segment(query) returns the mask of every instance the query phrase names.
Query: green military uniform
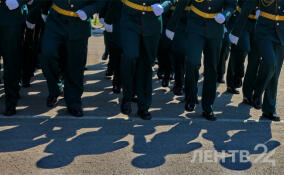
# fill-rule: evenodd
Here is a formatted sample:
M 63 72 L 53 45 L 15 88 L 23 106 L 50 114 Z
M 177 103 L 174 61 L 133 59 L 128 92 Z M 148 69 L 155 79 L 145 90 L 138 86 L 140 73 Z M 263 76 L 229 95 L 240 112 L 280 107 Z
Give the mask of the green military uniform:
M 64 97 L 69 112 L 75 116 L 82 116 L 83 114 L 81 101 L 81 97 L 83 92 L 83 88 L 84 68 L 86 63 L 88 38 L 91 36 L 91 26 L 89 20 L 81 20 L 76 12 L 81 9 L 86 14 L 88 18 L 92 17 L 94 13 L 98 12 L 104 5 L 106 1 L 95 0 L 56 0 L 40 1 L 41 2 L 39 6 L 44 6 L 49 2 L 53 2 L 46 24 L 42 42 L 42 51 L 40 57 L 41 66 L 47 81 L 49 92 L 49 96 L 47 102 L 49 107 L 56 103 L 57 98 L 60 94 L 60 90 L 57 85 L 60 72 L 59 71 L 59 58 L 63 59 L 64 65 L 63 65 L 64 89 Z M 29 20 L 33 21 L 33 14 L 31 14 Z M 64 58 L 61 57 L 63 54 Z
M 224 36 L 222 42 L 221 52 L 219 61 L 217 65 L 217 82 L 220 83 L 225 83 L 224 76 L 224 75 L 226 72 L 226 63 L 228 58 L 230 54 L 231 44 L 229 38 L 229 32 L 225 30 Z M 228 25 L 226 22 L 226 28 L 228 31 Z
M 121 41 L 120 21 L 121 17 L 121 10 L 119 9 L 116 11 L 110 11 L 111 14 L 115 16 L 113 25 L 115 30 L 111 33 L 105 32 L 104 37 L 108 44 L 109 60 L 109 66 L 107 67 L 110 67 L 113 73 L 113 83 L 112 81 L 113 87 L 113 92 L 116 93 L 120 93 L 121 89 L 120 67 L 121 58 L 122 54 Z M 110 10 L 110 6 L 108 2 L 105 8 L 104 9 L 100 14 L 100 18 L 105 18 L 105 14 Z
M 109 34 L 107 33 L 109 32 L 104 31 L 104 37 L 105 51 L 102 57 L 104 61 L 105 60 L 109 57 L 109 55 L 111 44 L 110 38 L 111 38 Z M 112 76 L 114 72 L 113 63 L 113 59 L 109 59 L 107 66 L 106 74 L 105 72 L 106 77 Z M 102 9 L 101 9 L 99 13 L 99 17 L 100 19 L 102 18 L 104 19 L 106 14 L 108 10 L 110 5 L 108 0 Z
M 250 52 L 254 53 L 256 52 L 252 49 L 256 49 L 254 42 L 254 30 L 256 22 L 256 10 L 258 10 L 259 9 L 254 9 L 250 14 L 244 30 L 240 38 L 238 45 L 232 45 L 231 49 L 231 53 L 228 66 L 227 75 L 227 81 L 228 92 L 235 94 L 239 94 L 238 87 L 239 89 L 242 85 L 242 78 L 244 77 L 245 69 L 244 63 L 246 57 Z M 236 11 L 233 17 L 233 22 L 235 22 L 242 8 L 245 1 L 246 0 L 242 0 L 238 1 L 238 6 Z M 250 60 L 255 59 L 258 57 L 251 54 L 250 55 Z
M 50 4 L 40 10 L 36 16 L 35 24 L 36 24 L 34 29 L 29 29 L 26 25 L 25 30 L 25 35 L 23 45 L 23 51 L 22 72 L 22 79 L 21 77 L 22 83 L 22 87 L 30 87 L 30 81 L 34 74 L 34 72 L 39 63 L 38 56 L 40 52 L 41 40 L 43 34 L 45 23 L 44 19 L 42 18 L 42 14 L 46 15 L 47 17 L 51 4 L 50 2 Z M 30 4 L 32 5 L 27 5 L 27 14 L 32 11 L 37 6 L 34 4 Z
M 19 95 L 19 88 L 20 76 L 21 54 L 21 45 L 23 38 L 24 16 L 22 12 L 22 8 L 25 3 L 27 3 L 27 0 L 18 0 L 19 7 L 13 10 L 9 10 L 6 5 L 5 1 L 1 0 L 0 3 L 0 52 L 3 57 L 4 61 L 4 82 L 5 94 L 6 100 L 5 98 L 6 109 L 4 115 L 13 115 L 17 112 L 15 111 Z
M 261 11 L 260 16 L 256 24 L 255 33 L 259 53 L 262 58 L 255 84 L 253 99 L 253 104 L 257 109 L 261 108 L 261 100 L 263 93 L 264 95 L 262 109 L 264 117 L 279 121 L 280 119 L 276 114 L 276 102 L 278 81 L 282 66 L 284 57 L 284 28 L 283 30 L 284 22 L 284 0 L 267 0 L 269 1 L 260 0 L 260 5 L 258 0 L 251 0 L 245 2 L 239 19 L 236 24 L 232 34 L 239 37 L 244 29 L 250 12 L 254 9 L 259 5 Z
M 187 36 L 188 40 L 187 47 L 187 56 L 185 62 L 186 69 L 185 88 L 186 102 L 185 109 L 192 112 L 195 108 L 195 104 L 198 103 L 197 93 L 198 89 L 197 85 L 199 77 L 199 70 L 201 63 L 202 51 L 204 54 L 204 81 L 202 97 L 202 105 L 204 113 L 203 114 L 207 119 L 214 120 L 216 119 L 213 113 L 213 106 L 216 94 L 217 68 L 217 64 L 220 56 L 221 44 L 224 31 L 224 25 L 217 23 L 214 19 L 218 13 L 222 13 L 225 19 L 228 20 L 235 8 L 236 0 L 184 0 L 179 2 L 168 27 L 170 31 L 175 31 L 176 26 L 176 22 L 184 12 L 184 10 L 187 5 L 192 5 L 188 15 L 187 30 L 188 35 Z
M 162 80 L 162 86 L 164 87 L 168 87 L 170 79 L 170 75 L 172 74 L 173 70 L 173 62 L 171 48 L 171 41 L 166 37 L 165 32 L 167 24 L 172 14 L 172 11 L 167 11 L 169 12 L 163 13 L 162 17 L 163 25 L 163 31 L 159 42 L 157 58 L 158 59 L 159 71 L 160 73 L 161 71 L 163 75 Z
M 185 74 L 184 65 L 186 55 L 187 43 L 187 34 L 186 30 L 187 22 L 187 14 L 188 8 L 186 8 L 184 13 L 179 22 L 176 29 L 175 35 L 173 39 L 172 48 L 172 53 L 174 61 L 173 60 L 174 67 L 175 77 L 174 75 L 175 81 L 175 83 L 173 89 L 173 93 L 176 95 L 182 95 L 183 88 L 184 84 L 184 78 Z
M 152 99 L 152 64 L 157 54 L 158 43 L 162 29 L 162 20 L 161 16 L 157 17 L 152 10 L 151 5 L 158 3 L 161 4 L 165 11 L 169 10 L 172 4 L 172 2 L 168 0 L 129 0 L 131 1 L 124 0 L 122 6 L 119 1 L 113 0 L 110 11 L 117 9 L 121 9 L 121 38 L 123 53 L 121 64 L 121 73 L 123 93 L 123 98 L 121 106 L 121 111 L 126 114 L 131 114 L 131 100 L 134 94 L 134 81 L 136 84 L 136 88 L 138 100 L 138 115 L 144 119 L 151 119 L 150 114 L 147 112 L 150 107 Z M 111 13 L 104 21 L 108 24 L 113 24 L 113 20 L 114 14 Z M 134 78 L 135 76 L 137 81 L 135 82 Z

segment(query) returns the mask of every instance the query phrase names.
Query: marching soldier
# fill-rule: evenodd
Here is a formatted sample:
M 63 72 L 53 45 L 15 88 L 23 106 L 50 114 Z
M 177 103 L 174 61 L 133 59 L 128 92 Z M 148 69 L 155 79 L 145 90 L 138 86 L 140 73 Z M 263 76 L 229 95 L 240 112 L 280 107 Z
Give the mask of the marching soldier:
M 23 37 L 24 21 L 25 23 L 24 16 L 22 10 L 23 5 L 27 3 L 27 0 L 5 0 L 7 1 L 0 0 L 0 50 L 2 56 L 4 60 L 4 78 L 5 98 L 6 96 L 5 103 L 5 110 L 4 115 L 9 116 L 16 114 L 16 106 L 18 101 L 19 95 L 20 85 L 19 87 L 20 79 L 21 57 L 21 49 Z
M 275 121 L 280 121 L 280 117 L 276 113 L 276 102 L 278 81 L 282 66 L 284 57 L 284 28 L 283 30 L 284 22 L 284 0 L 260 0 L 260 5 L 257 0 L 251 0 L 245 2 L 243 6 L 242 11 L 238 20 L 235 25 L 235 27 L 230 35 L 230 39 L 234 44 L 238 44 L 239 38 L 244 30 L 246 24 L 250 13 L 253 10 L 259 5 L 260 11 L 260 15 L 256 24 L 255 32 L 255 36 L 257 41 L 258 50 L 259 54 L 262 58 L 259 69 L 255 84 L 254 93 L 253 92 L 252 102 L 255 108 L 258 109 L 262 108 L 263 113 L 263 117 L 265 117 Z M 262 96 L 264 93 L 263 104 L 262 103 Z
M 228 20 L 232 14 L 235 8 L 236 2 L 235 0 L 183 0 L 178 3 L 173 16 L 170 21 L 166 33 L 170 39 L 174 39 L 174 32 L 176 29 L 176 23 L 184 12 L 185 7 L 188 5 L 192 6 L 188 16 L 187 29 L 188 37 L 187 50 L 187 56 L 185 62 L 186 69 L 185 88 L 186 98 L 185 111 L 194 111 L 197 103 L 198 103 L 197 93 L 198 89 L 197 85 L 199 76 L 199 71 L 202 53 L 204 53 L 204 80 L 202 98 L 203 116 L 209 120 L 217 120 L 213 112 L 213 106 L 216 94 L 217 68 L 217 64 L 219 60 L 222 40 L 224 33 L 224 22 Z
M 151 115 L 148 110 L 150 107 L 152 99 L 152 64 L 157 54 L 157 50 L 162 27 L 161 15 L 168 10 L 172 6 L 172 2 L 169 0 L 155 0 L 151 1 L 145 0 L 122 0 L 123 4 L 121 5 L 119 1 L 113 0 L 111 6 L 110 12 L 116 9 L 121 9 L 121 37 L 123 53 L 121 64 L 121 73 L 123 93 L 123 98 L 121 104 L 121 112 L 128 115 L 132 112 L 131 101 L 136 89 L 137 95 L 138 110 L 137 115 L 146 120 L 151 120 Z M 105 26 L 107 31 L 112 32 L 112 26 L 115 15 L 109 12 L 105 20 Z M 134 76 L 136 81 L 136 87 L 134 90 Z
M 57 103 L 57 99 L 60 94 L 60 90 L 57 84 L 59 75 L 59 59 L 64 51 L 64 64 L 62 69 L 64 80 L 64 97 L 69 113 L 74 116 L 79 117 L 83 116 L 81 98 L 83 91 L 84 68 L 86 63 L 88 38 L 90 37 L 91 31 L 91 27 L 89 19 L 103 7 L 106 1 L 96 0 L 73 1 L 63 0 L 48 0 L 44 1 L 38 0 L 40 8 L 50 2 L 53 3 L 47 19 L 44 33 L 42 41 L 42 49 L 40 57 L 41 65 L 44 74 L 47 80 L 49 95 L 47 99 L 47 106 L 52 107 Z M 33 18 L 35 14 L 31 14 L 29 19 L 30 24 L 34 22 Z
M 254 44 L 255 46 L 254 39 L 254 30 L 257 18 L 256 14 L 258 9 L 254 9 L 250 14 L 247 21 L 244 31 L 243 31 L 239 41 L 238 45 L 232 45 L 231 48 L 231 52 L 227 73 L 227 92 L 234 94 L 239 94 L 240 92 L 236 89 L 241 87 L 242 85 L 242 78 L 244 77 L 245 69 L 244 63 L 247 56 L 251 51 L 255 53 L 256 52 L 251 49 L 255 49 Z M 233 18 L 235 22 L 238 17 L 238 16 L 242 9 L 243 5 L 243 3 L 247 0 L 239 0 L 237 8 Z M 253 57 L 255 56 L 253 55 L 249 55 Z M 253 81 L 255 80 L 250 80 Z
M 224 28 L 225 32 L 224 37 L 222 43 L 221 51 L 220 55 L 220 59 L 217 65 L 217 82 L 222 84 L 225 83 L 224 76 L 224 75 L 226 72 L 226 62 L 228 58 L 230 53 L 231 45 L 229 38 L 229 36 L 228 27 L 226 27 Z M 230 19 L 229 21 L 231 21 Z M 227 24 L 225 25 L 227 26 Z
M 113 80 L 112 82 L 113 86 L 113 90 L 112 88 L 113 93 L 119 94 L 121 90 L 121 86 L 120 69 L 120 64 L 121 60 L 122 52 L 120 37 L 121 37 L 120 32 L 120 28 L 121 10 L 119 9 L 116 11 L 112 11 L 108 13 L 112 13 L 115 17 L 113 25 L 113 33 L 105 32 L 104 36 L 107 41 L 108 45 L 109 61 L 108 65 L 109 63 L 108 69 L 110 66 L 113 73 Z M 104 10 L 100 13 L 100 17 L 101 21 L 105 21 L 104 20 L 105 15 L 110 8 L 109 9 L 110 6 L 108 2 L 105 6 Z
M 182 95 L 184 86 L 184 79 L 185 73 L 184 66 L 186 54 L 187 34 L 186 34 L 187 14 L 190 9 L 190 6 L 187 6 L 184 13 L 177 25 L 175 36 L 173 40 L 172 47 L 172 52 L 174 60 L 175 84 L 174 83 L 173 91 L 174 95 Z M 171 9 L 175 10 L 172 8 L 171 8 Z
M 172 45 L 171 41 L 167 38 L 165 34 L 165 30 L 167 25 L 167 23 L 170 18 L 172 14 L 172 11 L 167 11 L 169 12 L 163 13 L 162 17 L 163 25 L 163 31 L 159 42 L 157 58 L 159 67 L 158 70 L 163 73 L 162 80 L 162 86 L 164 87 L 169 87 L 170 77 L 173 71 L 173 63 L 171 47 Z
M 36 25 L 27 27 L 26 25 L 25 30 L 25 34 L 23 46 L 23 51 L 22 72 L 22 79 L 21 77 L 22 83 L 22 88 L 26 88 L 30 87 L 30 81 L 34 74 L 34 72 L 39 62 L 38 57 L 40 51 L 41 41 L 42 35 L 44 30 L 44 26 L 48 12 L 51 6 L 47 6 L 46 9 L 41 9 L 38 13 L 35 20 Z M 31 12 L 35 6 L 32 3 L 28 4 L 28 9 L 27 13 Z

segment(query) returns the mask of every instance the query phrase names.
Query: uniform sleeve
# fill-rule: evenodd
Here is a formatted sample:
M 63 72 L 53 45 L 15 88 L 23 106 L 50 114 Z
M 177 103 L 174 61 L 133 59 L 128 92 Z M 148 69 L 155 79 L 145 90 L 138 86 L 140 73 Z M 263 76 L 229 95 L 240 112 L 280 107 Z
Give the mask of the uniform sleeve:
M 226 20 L 227 21 L 228 21 L 230 17 L 231 17 L 234 12 L 234 11 L 236 8 L 237 4 L 237 0 L 225 0 L 224 12 L 223 10 L 222 14 L 225 16 Z
M 108 0 L 94 0 L 94 2 L 87 6 L 81 9 L 82 10 L 87 14 L 88 18 L 92 17 L 95 13 L 99 13 L 100 11 L 104 6 L 107 1 L 110 1 Z
M 247 0 L 242 6 L 242 10 L 237 20 L 234 25 L 231 33 L 235 36 L 240 37 L 241 34 L 247 22 L 249 14 L 251 13 L 251 11 L 255 9 L 258 4 L 258 0 Z
M 167 28 L 172 31 L 174 32 L 176 29 L 177 24 L 179 20 L 180 20 L 183 15 L 183 13 L 185 13 L 184 9 L 188 6 L 190 5 L 192 0 L 179 0 L 179 2 L 177 3 L 175 11 L 173 12 L 173 16 L 170 18 Z
M 38 18 L 38 15 L 40 15 L 42 11 L 42 9 L 48 9 L 49 11 L 52 1 L 53 0 L 34 0 L 33 5 L 32 3 L 31 9 L 27 18 L 28 21 L 34 24 Z
M 18 0 L 19 6 L 21 6 L 27 3 L 28 3 L 29 0 Z
M 107 1 L 103 8 L 100 10 L 99 14 L 99 18 L 105 18 L 105 16 L 109 6 L 109 1 Z
M 166 0 L 160 5 L 164 8 L 164 12 L 168 12 L 170 9 L 174 4 L 174 0 Z
M 116 13 L 117 14 L 116 12 L 121 10 L 122 8 L 122 2 L 119 0 L 111 0 L 109 3 L 108 9 L 105 16 L 105 22 L 108 24 L 113 24 L 115 17 Z

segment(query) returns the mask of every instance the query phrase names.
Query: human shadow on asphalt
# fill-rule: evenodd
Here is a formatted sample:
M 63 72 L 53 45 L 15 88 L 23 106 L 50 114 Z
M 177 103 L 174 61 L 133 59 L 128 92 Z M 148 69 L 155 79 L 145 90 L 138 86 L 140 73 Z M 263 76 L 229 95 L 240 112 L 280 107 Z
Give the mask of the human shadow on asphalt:
M 63 167 L 68 165 L 73 162 L 76 157 L 86 155 L 98 155 L 112 152 L 117 151 L 126 147 L 130 144 L 126 141 L 120 140 L 128 135 L 131 130 L 133 126 L 131 122 L 125 120 L 119 119 L 114 119 L 105 121 L 103 120 L 78 120 L 75 122 L 71 120 L 58 118 L 55 120 L 49 120 L 46 124 L 50 131 L 46 133 L 48 139 L 54 140 L 45 148 L 44 152 L 51 154 L 47 156 L 40 159 L 36 164 L 39 168 L 48 169 L 53 169 Z
M 46 119 L 17 119 L 1 118 L 0 121 L 0 128 L 3 127 L 7 128 L 6 129 L 0 130 L 0 153 L 2 153 L 20 151 L 26 150 L 40 145 L 48 143 L 50 139 L 45 137 L 45 135 L 48 131 L 48 129 L 41 123 L 44 123 Z
M 11 126 L 11 128 L 6 130 L 0 131 L 0 152 L 9 152 L 26 150 L 40 145 L 47 144 L 44 152 L 50 154 L 37 161 L 36 164 L 39 168 L 48 169 L 54 169 L 70 165 L 78 156 L 87 155 L 99 155 L 114 152 L 129 147 L 129 141 L 122 140 L 129 135 L 133 135 L 134 139 L 134 144 L 132 149 L 133 153 L 140 154 L 128 162 L 135 167 L 145 169 L 155 168 L 164 165 L 167 161 L 167 156 L 174 155 L 189 156 L 189 164 L 193 163 L 190 156 L 196 151 L 203 150 L 203 145 L 196 140 L 201 137 L 213 143 L 215 151 L 219 153 L 226 152 L 225 162 L 221 161 L 217 162 L 227 169 L 239 171 L 248 169 L 252 167 L 253 161 L 241 162 L 241 157 L 240 153 L 235 154 L 236 160 L 232 162 L 232 155 L 231 150 L 246 150 L 251 154 L 257 156 L 261 155 L 262 150 L 254 150 L 258 144 L 263 144 L 267 146 L 269 152 L 274 151 L 280 144 L 277 140 L 272 140 L 271 129 L 271 124 L 269 121 L 259 122 L 254 121 L 246 122 L 250 117 L 250 107 L 241 105 L 235 106 L 229 105 L 232 99 L 232 95 L 224 93 L 217 95 L 215 109 L 218 113 L 216 116 L 223 119 L 238 119 L 238 122 L 209 122 L 201 118 L 201 105 L 199 105 L 196 113 L 189 113 L 184 116 L 187 118 L 182 118 L 184 111 L 184 105 L 180 102 L 174 102 L 174 98 L 180 100 L 183 96 L 176 98 L 169 89 L 160 88 L 160 81 L 154 81 L 154 84 L 152 113 L 154 120 L 158 115 L 161 120 L 148 121 L 148 122 L 137 120 L 131 116 L 129 120 L 120 119 L 98 120 L 83 120 L 60 118 L 63 115 L 67 115 L 65 107 L 59 110 L 57 116 L 53 119 L 44 119 L 36 118 L 31 120 L 35 124 L 32 125 L 24 119 L 5 119 L 5 122 L 1 122 L 0 126 Z M 106 63 L 96 64 L 88 67 L 85 78 L 85 93 L 91 93 L 83 98 L 83 105 L 87 116 L 105 117 L 110 118 L 120 114 L 119 105 L 117 101 L 121 96 L 111 93 L 111 81 L 104 78 Z M 33 85 L 33 91 L 41 93 L 42 87 L 46 88 L 46 81 L 41 81 Z M 29 98 L 38 102 L 43 99 L 37 99 L 37 94 L 32 95 L 28 94 L 29 88 L 24 93 L 24 97 Z M 39 115 L 51 109 L 41 108 L 36 111 L 28 115 Z M 32 111 L 34 106 L 29 106 L 23 110 L 26 112 Z M 167 120 L 165 116 L 174 116 L 173 120 Z M 167 129 L 158 132 L 158 127 L 163 127 Z M 198 84 L 200 90 L 202 86 L 202 79 Z M 57 105 L 64 106 L 64 102 L 62 101 Z M 237 115 L 241 107 L 241 115 Z M 184 119 L 183 121 L 175 120 L 176 119 Z M 45 102 L 45 97 L 43 100 L 43 107 Z M 199 97 L 202 94 L 199 90 Z M 4 139 L 8 137 L 11 139 Z

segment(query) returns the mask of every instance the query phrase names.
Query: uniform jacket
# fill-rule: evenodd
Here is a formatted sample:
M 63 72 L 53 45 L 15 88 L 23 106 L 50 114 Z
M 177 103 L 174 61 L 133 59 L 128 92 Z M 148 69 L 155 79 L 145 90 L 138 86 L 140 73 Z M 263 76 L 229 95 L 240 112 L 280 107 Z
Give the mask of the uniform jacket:
M 48 16 L 46 24 L 46 28 L 48 28 L 53 31 L 58 33 L 70 40 L 75 40 L 89 37 L 91 34 L 91 28 L 89 20 L 83 21 L 77 17 L 71 17 L 62 15 L 58 13 L 53 9 L 51 8 L 50 12 Z M 37 11 L 41 10 L 45 6 L 50 5 L 50 3 L 53 3 L 65 10 L 71 11 L 75 12 L 79 10 L 83 10 L 87 14 L 88 18 L 92 17 L 94 13 L 98 13 L 103 7 L 107 0 L 101 1 L 103 0 L 35 0 L 34 3 L 38 3 L 38 8 L 31 13 L 30 14 L 28 20 L 33 23 L 35 18 L 34 17 L 37 13 Z
M 185 7 L 187 6 L 191 6 L 192 5 L 201 11 L 205 13 L 215 13 L 213 14 L 222 13 L 225 17 L 227 22 L 229 18 L 230 18 L 234 11 L 236 6 L 237 1 L 235 0 L 179 0 L 178 5 L 177 3 L 176 9 L 169 23 L 168 28 L 169 30 L 174 31 L 176 30 L 177 22 L 181 17 L 184 12 Z M 187 32 L 196 33 L 206 37 L 213 38 L 217 38 L 215 37 L 222 38 L 223 37 L 224 29 L 224 25 L 218 23 L 213 19 L 207 19 L 202 17 L 191 11 L 188 12 L 187 25 Z
M 255 0 L 249 0 L 244 3 L 244 4 L 239 18 L 234 26 L 235 26 L 232 32 L 232 34 L 236 36 L 240 36 L 245 27 L 246 24 L 248 20 L 248 16 L 251 12 L 253 10 L 258 6 L 261 11 L 271 14 L 276 15 L 284 16 L 284 0 L 271 0 L 272 4 L 268 4 L 264 3 L 267 1 L 259 0 L 261 1 Z M 264 17 L 260 16 L 257 21 L 256 25 L 255 32 L 256 39 L 267 39 L 275 42 L 284 45 L 284 21 L 277 21 L 268 19 Z
M 22 10 L 23 5 L 27 3 L 29 1 L 27 0 L 18 0 L 19 6 L 17 9 L 13 10 L 9 10 L 5 3 L 5 0 L 2 0 L 0 4 L 0 26 L 8 26 L 22 24 L 24 23 L 23 9 Z
M 161 16 L 157 17 L 153 12 L 140 11 L 127 6 L 124 4 L 120 4 L 122 3 L 118 0 L 112 0 L 110 8 L 111 8 L 110 12 L 119 9 L 122 11 L 121 18 L 121 25 L 123 28 L 127 28 L 145 36 L 150 36 L 160 34 L 162 30 L 162 18 Z M 134 3 L 140 5 L 150 6 L 154 4 L 159 3 L 163 6 L 165 12 L 167 12 L 173 4 L 173 0 L 128 0 Z M 112 24 L 114 20 L 114 14 L 110 13 L 108 13 L 105 20 L 107 24 Z

